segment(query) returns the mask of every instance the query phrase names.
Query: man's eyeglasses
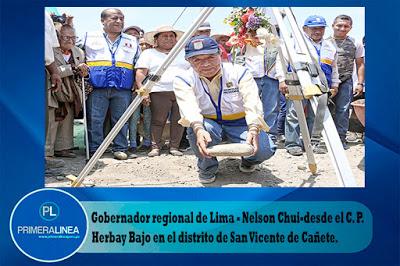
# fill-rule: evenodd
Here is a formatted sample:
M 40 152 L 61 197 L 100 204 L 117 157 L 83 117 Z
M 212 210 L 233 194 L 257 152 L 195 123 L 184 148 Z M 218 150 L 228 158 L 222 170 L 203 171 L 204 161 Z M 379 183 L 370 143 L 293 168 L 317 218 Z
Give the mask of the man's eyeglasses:
M 61 39 L 64 41 L 71 41 L 75 42 L 77 39 L 77 37 L 75 36 L 60 36 L 60 40 Z

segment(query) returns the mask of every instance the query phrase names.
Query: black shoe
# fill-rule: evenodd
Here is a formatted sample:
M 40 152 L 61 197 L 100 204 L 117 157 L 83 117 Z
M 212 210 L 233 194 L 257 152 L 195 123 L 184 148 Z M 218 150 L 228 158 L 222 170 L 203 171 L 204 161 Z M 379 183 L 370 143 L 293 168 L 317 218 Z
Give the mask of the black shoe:
M 130 147 L 129 149 L 128 147 L 127 156 L 128 154 L 128 159 L 134 159 L 138 157 L 136 153 L 137 151 L 136 147 Z
M 343 143 L 342 141 L 342 145 L 344 150 L 348 150 L 349 148 L 349 147 L 346 142 L 345 140 Z
M 257 168 L 258 164 L 254 165 L 249 165 L 245 164 L 242 160 L 239 166 L 239 170 L 244 173 L 250 173 L 254 172 Z
M 293 147 L 290 147 L 286 149 L 289 154 L 293 156 L 301 156 L 303 153 L 303 151 L 301 147 L 297 146 Z
M 313 145 L 313 153 L 316 154 L 325 154 L 327 153 L 327 149 L 326 146 L 320 143 Z
M 147 152 L 151 150 L 151 145 L 141 145 L 137 150 L 137 152 Z

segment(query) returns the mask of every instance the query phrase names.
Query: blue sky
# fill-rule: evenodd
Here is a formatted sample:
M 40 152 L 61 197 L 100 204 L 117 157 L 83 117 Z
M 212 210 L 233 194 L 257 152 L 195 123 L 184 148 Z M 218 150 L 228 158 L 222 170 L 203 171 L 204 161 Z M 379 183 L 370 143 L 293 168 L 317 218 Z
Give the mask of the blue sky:
M 173 24 L 185 7 L 117 7 L 122 10 L 125 16 L 125 26 L 137 25 L 141 27 L 146 31 L 151 31 L 161 25 Z M 325 37 L 328 37 L 332 32 L 330 26 L 337 15 L 342 14 L 350 15 L 353 19 L 353 28 L 349 35 L 361 40 L 365 33 L 365 15 L 363 7 L 294 7 L 293 10 L 297 20 L 302 23 L 308 15 L 320 15 L 325 17 L 329 26 L 326 30 Z M 79 36 L 83 36 L 84 33 L 88 31 L 100 30 L 102 26 L 100 22 L 100 14 L 104 7 L 57 7 L 58 12 L 70 14 L 74 16 L 75 27 Z M 207 20 L 210 22 L 213 29 L 212 34 L 221 33 L 230 33 L 232 28 L 223 23 L 223 19 L 227 16 L 232 9 L 231 7 L 216 7 Z M 184 12 L 175 25 L 176 28 L 184 31 L 193 22 L 202 8 L 196 7 L 189 7 Z

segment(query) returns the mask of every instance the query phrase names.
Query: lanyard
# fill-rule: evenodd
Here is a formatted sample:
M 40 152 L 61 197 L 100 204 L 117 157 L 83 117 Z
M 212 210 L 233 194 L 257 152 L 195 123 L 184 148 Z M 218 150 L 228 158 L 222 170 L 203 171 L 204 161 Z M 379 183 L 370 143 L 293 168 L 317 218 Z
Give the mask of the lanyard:
M 200 78 L 200 82 L 204 91 L 209 97 L 211 101 L 211 102 L 216 110 L 217 116 L 217 120 L 222 120 L 222 113 L 220 108 L 221 106 L 222 93 L 223 87 L 222 88 L 223 82 L 222 75 L 220 78 L 220 89 L 218 99 L 218 105 L 215 103 L 209 91 L 209 87 L 208 90 L 207 90 L 202 80 Z
M 315 49 L 317 53 L 318 57 L 318 63 L 321 64 L 320 59 L 321 55 L 322 43 L 321 41 L 321 46 L 318 50 L 318 48 L 315 44 L 314 46 L 314 42 L 316 44 L 311 38 L 306 35 L 309 40 Z
M 319 48 L 313 44 L 314 47 L 317 53 L 319 58 L 320 58 L 321 54 L 321 51 L 322 45 L 321 43 L 321 48 L 317 49 Z
M 111 43 L 111 42 L 107 36 L 106 33 L 103 33 L 104 37 L 106 40 L 108 47 L 113 59 L 114 59 L 114 57 L 120 43 L 122 36 L 122 35 L 119 36 L 117 40 L 113 43 Z

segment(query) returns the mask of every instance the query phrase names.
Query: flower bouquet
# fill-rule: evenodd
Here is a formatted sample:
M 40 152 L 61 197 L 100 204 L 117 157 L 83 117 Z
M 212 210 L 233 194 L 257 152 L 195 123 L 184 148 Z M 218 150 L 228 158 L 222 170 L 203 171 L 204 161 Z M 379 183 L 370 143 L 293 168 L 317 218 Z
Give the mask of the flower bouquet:
M 259 45 L 261 40 L 264 40 L 268 43 L 274 44 L 277 40 L 270 32 L 270 27 L 271 25 L 268 19 L 262 11 L 258 8 L 246 7 L 241 8 L 234 8 L 229 15 L 229 16 L 224 19 L 224 23 L 228 24 L 233 27 L 233 32 L 230 39 L 226 44 L 232 46 L 237 46 L 243 48 L 247 43 L 255 47 Z

